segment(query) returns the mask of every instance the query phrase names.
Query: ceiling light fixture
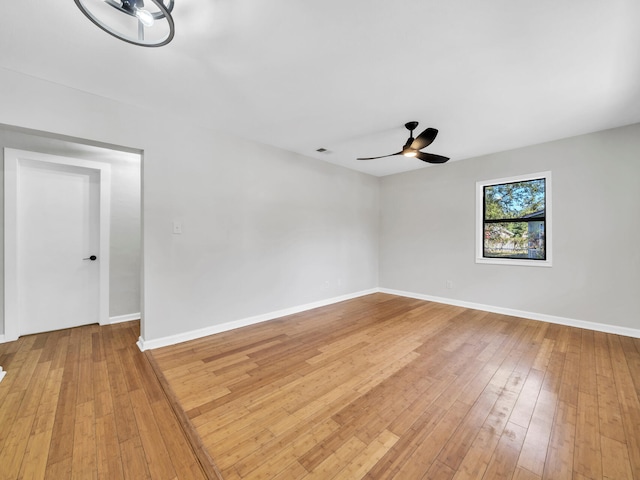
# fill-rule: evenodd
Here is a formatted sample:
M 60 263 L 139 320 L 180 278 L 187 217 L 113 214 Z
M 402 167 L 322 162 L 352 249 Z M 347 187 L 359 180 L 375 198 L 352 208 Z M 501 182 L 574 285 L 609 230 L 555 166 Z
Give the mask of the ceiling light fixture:
M 156 47 L 166 45 L 174 38 L 174 22 L 171 16 L 175 0 L 132 0 L 74 0 L 79 9 L 96 25 L 109 34 L 126 42 L 137 45 L 149 47 Z

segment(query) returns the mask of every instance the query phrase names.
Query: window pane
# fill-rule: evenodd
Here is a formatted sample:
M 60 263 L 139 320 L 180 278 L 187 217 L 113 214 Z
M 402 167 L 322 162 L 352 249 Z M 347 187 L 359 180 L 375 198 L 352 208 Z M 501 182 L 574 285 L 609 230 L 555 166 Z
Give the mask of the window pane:
M 545 249 L 545 221 L 531 221 L 525 222 L 484 223 L 484 257 L 495 258 L 512 258 L 535 259 L 543 260 L 546 258 Z
M 545 202 L 545 179 L 537 179 L 529 181 L 493 185 L 484 187 L 484 220 L 511 219 L 527 217 L 534 217 L 538 214 L 544 216 Z

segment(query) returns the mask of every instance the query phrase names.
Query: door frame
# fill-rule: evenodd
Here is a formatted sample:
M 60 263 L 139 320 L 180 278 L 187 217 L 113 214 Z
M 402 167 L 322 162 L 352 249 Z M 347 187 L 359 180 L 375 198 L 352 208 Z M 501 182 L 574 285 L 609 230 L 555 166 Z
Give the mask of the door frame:
M 17 211 L 19 194 L 18 183 L 22 161 L 38 162 L 79 167 L 97 171 L 99 178 L 100 193 L 99 218 L 99 244 L 98 255 L 101 260 L 98 264 L 99 270 L 99 286 L 98 317 L 100 325 L 109 324 L 109 291 L 110 227 L 111 166 L 105 163 L 9 148 L 4 148 L 4 248 L 5 258 L 4 281 L 5 309 L 5 341 L 13 341 L 18 339 L 20 335 L 20 318 L 18 308 L 18 263 L 17 259 L 18 247 Z

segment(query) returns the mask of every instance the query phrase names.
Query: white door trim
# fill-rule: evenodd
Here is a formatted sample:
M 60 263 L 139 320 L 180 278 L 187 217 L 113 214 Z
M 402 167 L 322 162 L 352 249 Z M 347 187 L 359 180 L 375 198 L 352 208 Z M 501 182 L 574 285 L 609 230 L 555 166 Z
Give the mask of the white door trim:
M 18 276 L 17 253 L 18 249 L 17 226 L 18 181 L 20 167 L 23 160 L 44 162 L 79 167 L 98 171 L 100 181 L 100 215 L 99 224 L 100 228 L 99 265 L 99 321 L 101 325 L 109 323 L 109 265 L 111 168 L 109 164 L 81 159 L 58 156 L 8 148 L 4 148 L 4 155 L 4 209 L 5 217 L 4 240 L 5 261 L 4 282 L 5 304 L 5 341 L 13 341 L 18 339 L 20 330 L 18 306 Z

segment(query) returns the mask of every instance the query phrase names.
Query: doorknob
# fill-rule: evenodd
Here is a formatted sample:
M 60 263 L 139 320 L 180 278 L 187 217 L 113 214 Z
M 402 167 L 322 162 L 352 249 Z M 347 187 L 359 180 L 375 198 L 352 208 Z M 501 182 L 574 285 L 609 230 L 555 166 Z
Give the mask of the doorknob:
M 83 260 L 89 260 L 94 261 L 98 258 L 96 257 L 98 256 L 92 255 L 91 256 L 87 258 L 83 258 Z

